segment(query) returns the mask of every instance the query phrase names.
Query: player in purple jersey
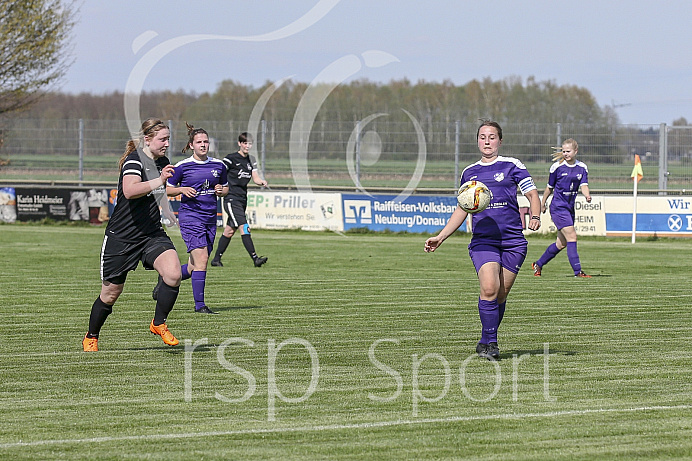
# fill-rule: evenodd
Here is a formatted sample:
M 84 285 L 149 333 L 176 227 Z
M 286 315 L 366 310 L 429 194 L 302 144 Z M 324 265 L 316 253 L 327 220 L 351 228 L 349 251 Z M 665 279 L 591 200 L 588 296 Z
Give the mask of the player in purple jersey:
M 182 195 L 178 213 L 181 235 L 186 245 L 189 256 L 188 263 L 181 266 L 182 280 L 191 279 L 196 313 L 215 314 L 205 303 L 204 297 L 208 259 L 213 247 L 217 226 L 217 197 L 224 197 L 229 191 L 225 164 L 220 160 L 208 157 L 209 141 L 208 133 L 204 129 L 194 127 L 186 123 L 189 139 L 182 152 L 192 149 L 193 155 L 177 163 L 173 175 L 168 179 L 167 192 L 169 196 Z M 151 295 L 156 299 L 159 286 L 158 284 Z
M 494 196 L 485 210 L 472 215 L 472 238 L 468 247 L 470 256 L 476 270 L 480 286 L 478 307 L 482 328 L 481 338 L 476 347 L 476 354 L 494 361 L 500 358 L 497 340 L 497 331 L 504 315 L 507 297 L 527 254 L 527 242 L 523 233 L 523 221 L 519 210 L 517 198 L 517 187 L 529 200 L 531 218 L 527 227 L 534 231 L 540 228 L 540 200 L 533 180 L 523 164 L 515 158 L 498 156 L 498 152 L 502 141 L 502 129 L 497 122 L 483 121 L 477 132 L 477 143 L 482 156 L 479 161 L 469 166 L 462 173 L 460 183 L 476 179 L 486 184 Z M 458 206 L 445 226 L 438 235 L 426 240 L 424 248 L 425 252 L 433 252 L 462 225 L 468 213 Z
M 159 201 L 163 199 L 167 207 L 164 184 L 175 171 L 165 155 L 169 144 L 170 132 L 168 127 L 159 119 L 148 119 L 143 122 L 139 138 L 128 142 L 125 152 L 119 161 L 120 171 L 117 199 L 114 210 L 106 229 L 101 254 L 101 272 L 102 286 L 100 294 L 92 306 L 88 330 L 82 341 L 84 351 L 98 351 L 98 339 L 101 328 L 112 311 L 112 307 L 123 291 L 128 272 L 136 269 L 140 261 L 146 269 L 156 269 L 162 281 L 156 305 L 154 317 L 149 327 L 151 334 L 160 335 L 165 344 L 174 345 L 180 343 L 168 329 L 165 322 L 178 296 L 181 277 L 180 263 L 174 245 L 162 227 Z
M 591 198 L 588 183 L 588 170 L 586 164 L 576 159 L 578 151 L 578 143 L 571 138 L 562 143 L 561 150 L 557 151 L 553 159 L 556 162 L 551 165 L 548 182 L 541 203 L 542 212 L 546 213 L 546 202 L 552 193 L 553 198 L 550 204 L 550 215 L 558 230 L 556 242 L 550 245 L 536 262 L 532 263 L 532 268 L 535 276 L 541 276 L 542 267 L 555 257 L 560 251 L 566 247 L 569 262 L 574 272 L 575 277 L 584 278 L 592 277 L 582 271 L 580 260 L 577 249 L 577 234 L 574 226 L 575 214 L 575 201 L 580 189 L 587 202 L 591 203 Z

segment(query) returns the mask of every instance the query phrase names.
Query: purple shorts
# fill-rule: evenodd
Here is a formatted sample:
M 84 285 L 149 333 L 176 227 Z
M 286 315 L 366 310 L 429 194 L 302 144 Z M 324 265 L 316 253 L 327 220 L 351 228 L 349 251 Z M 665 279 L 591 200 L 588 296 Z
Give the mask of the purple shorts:
M 491 262 L 499 263 L 504 268 L 514 273 L 518 273 L 527 255 L 527 243 L 506 248 L 502 248 L 501 246 L 485 243 L 479 244 L 469 245 L 469 254 L 473 263 L 477 273 L 484 264 Z
M 574 226 L 575 212 L 573 208 L 559 207 L 551 207 L 550 210 L 551 218 L 555 225 L 558 230 L 565 228 L 565 227 Z
M 216 224 L 207 224 L 196 221 L 187 222 L 185 221 L 179 221 L 182 238 L 186 245 L 188 253 L 197 248 L 207 248 L 208 253 L 210 254 L 212 250 L 216 234 Z

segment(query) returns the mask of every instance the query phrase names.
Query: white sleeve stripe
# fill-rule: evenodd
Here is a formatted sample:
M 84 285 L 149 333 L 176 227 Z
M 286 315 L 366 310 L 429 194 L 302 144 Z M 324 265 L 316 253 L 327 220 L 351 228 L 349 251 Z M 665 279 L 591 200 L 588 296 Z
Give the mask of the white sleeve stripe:
M 123 170 L 123 175 L 135 174 L 141 176 L 141 172 L 142 171 L 133 169 L 129 169 L 127 170 Z
M 519 187 L 523 195 L 532 190 L 537 189 L 533 180 L 531 177 L 527 177 L 519 183 Z
M 129 160 L 125 162 L 123 166 L 130 164 L 139 165 L 137 166 L 142 167 L 142 163 L 140 161 L 134 160 Z

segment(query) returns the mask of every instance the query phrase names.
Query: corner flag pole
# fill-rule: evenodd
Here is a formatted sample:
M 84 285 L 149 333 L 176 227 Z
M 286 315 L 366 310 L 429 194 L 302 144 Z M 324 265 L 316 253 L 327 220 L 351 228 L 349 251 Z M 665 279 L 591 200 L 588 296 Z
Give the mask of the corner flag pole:
M 640 156 L 635 154 L 635 164 L 631 176 L 633 179 L 633 203 L 632 226 L 632 244 L 634 244 L 636 239 L 636 228 L 637 206 L 637 190 L 638 182 L 642 179 L 643 175 L 643 169 L 642 171 Z

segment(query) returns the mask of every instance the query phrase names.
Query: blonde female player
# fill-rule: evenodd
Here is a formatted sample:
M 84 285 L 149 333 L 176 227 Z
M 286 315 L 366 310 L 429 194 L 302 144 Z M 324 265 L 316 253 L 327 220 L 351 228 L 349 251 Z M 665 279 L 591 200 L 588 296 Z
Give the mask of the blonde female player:
M 504 315 L 507 297 L 527 254 L 527 241 L 523 233 L 523 223 L 517 200 L 517 188 L 529 199 L 531 216 L 528 228 L 535 231 L 540 228 L 540 200 L 534 182 L 525 166 L 517 158 L 499 156 L 498 152 L 502 141 L 502 130 L 499 124 L 493 121 L 483 121 L 477 132 L 477 144 L 482 155 L 479 161 L 465 168 L 461 176 L 461 183 L 471 180 L 478 180 L 486 184 L 494 196 L 486 210 L 472 215 L 473 234 L 468 249 L 480 283 L 480 292 L 478 307 L 482 328 L 481 338 L 476 347 L 477 354 L 490 360 L 498 360 L 500 355 L 497 339 L 497 331 Z M 433 252 L 453 233 L 458 229 L 467 217 L 467 212 L 458 206 L 439 234 L 426 240 L 424 248 L 425 252 Z
M 126 150 L 119 162 L 120 172 L 116 205 L 106 228 L 101 254 L 101 273 L 102 285 L 100 294 L 92 305 L 88 330 L 82 341 L 83 350 L 87 352 L 99 351 L 97 345 L 100 331 L 118 298 L 123 291 L 128 272 L 135 270 L 141 260 L 144 269 L 154 269 L 159 273 L 163 281 L 159 291 L 153 319 L 149 327 L 151 333 L 160 336 L 166 345 L 176 345 L 180 341 L 167 329 L 166 320 L 177 299 L 181 280 L 181 267 L 175 247 L 161 225 L 160 199 L 168 206 L 165 193 L 166 180 L 172 176 L 174 169 L 165 155 L 169 146 L 170 130 L 161 120 L 151 118 L 143 121 L 138 139 L 128 141 Z
M 577 235 L 574 227 L 576 198 L 580 189 L 586 200 L 590 204 L 591 198 L 588 183 L 588 170 L 586 164 L 576 159 L 578 151 L 578 145 L 576 141 L 570 138 L 562 143 L 561 149 L 556 151 L 553 160 L 556 162 L 551 165 L 548 182 L 542 198 L 541 205 L 542 213 L 546 212 L 546 203 L 548 198 L 553 193 L 553 199 L 550 204 L 550 215 L 558 230 L 556 242 L 548 246 L 542 256 L 531 265 L 535 276 L 541 276 L 542 268 L 562 250 L 566 247 L 568 259 L 576 278 L 588 278 L 592 277 L 583 272 L 577 248 Z

